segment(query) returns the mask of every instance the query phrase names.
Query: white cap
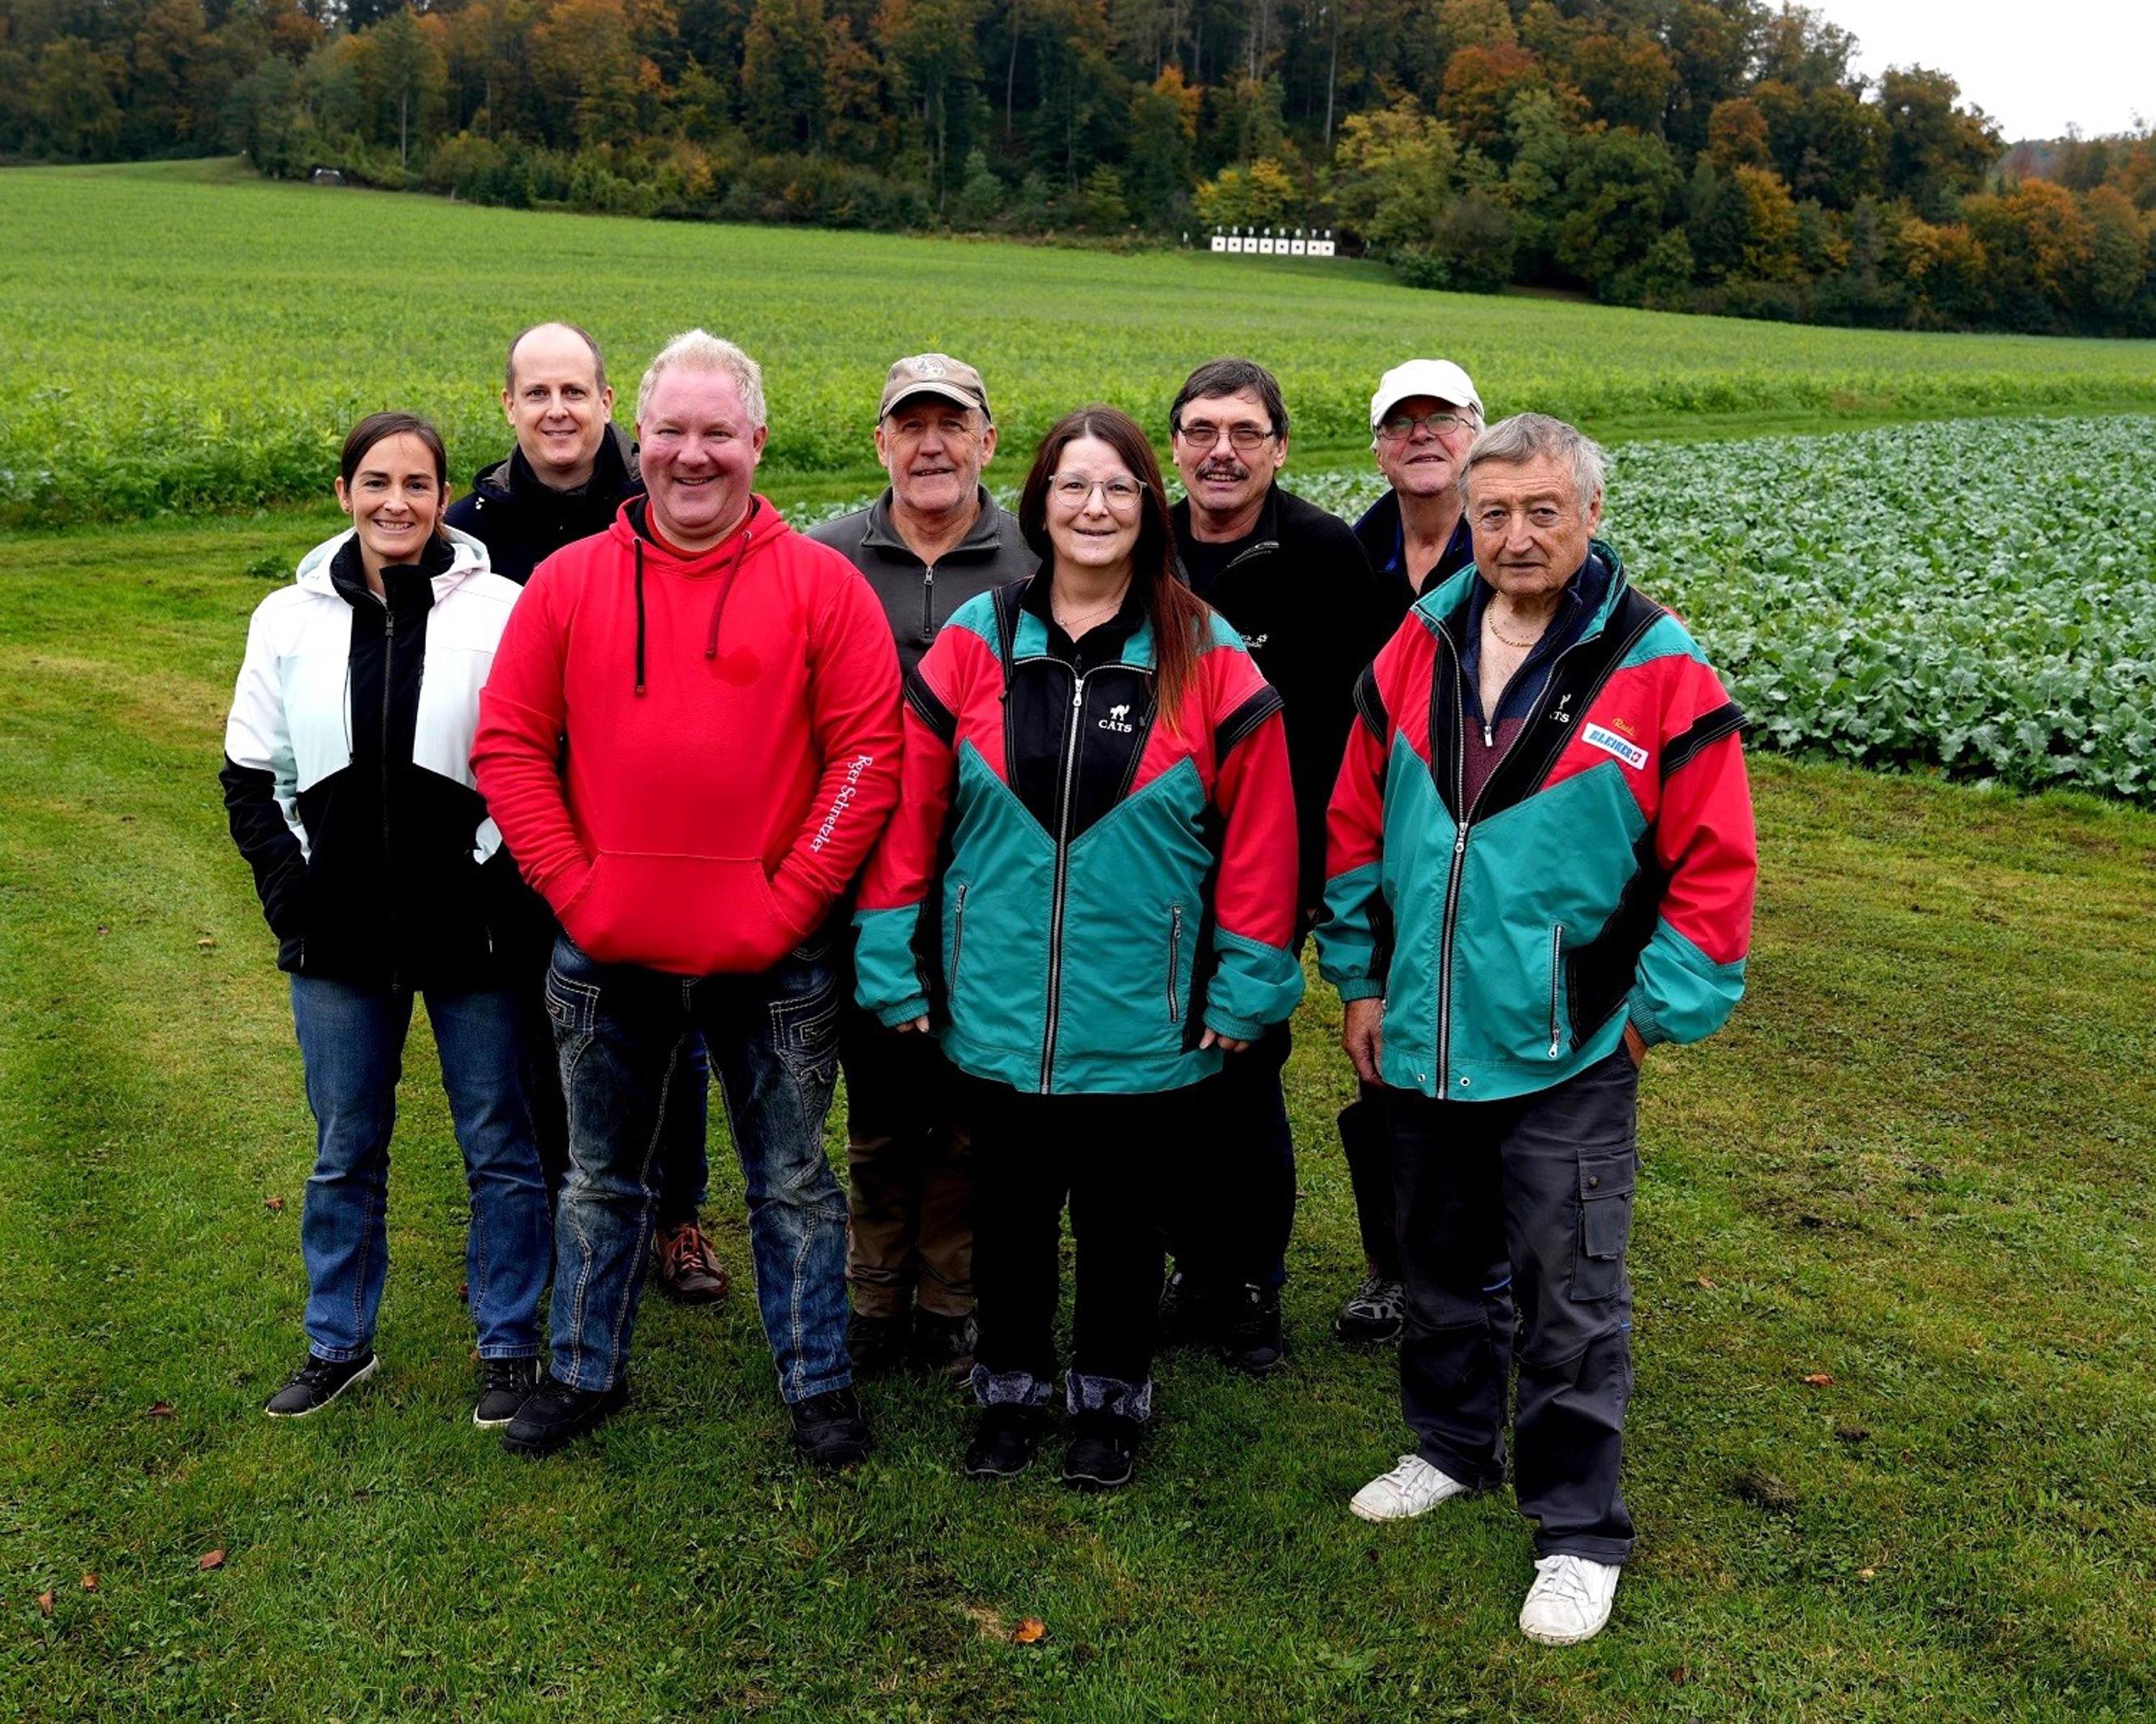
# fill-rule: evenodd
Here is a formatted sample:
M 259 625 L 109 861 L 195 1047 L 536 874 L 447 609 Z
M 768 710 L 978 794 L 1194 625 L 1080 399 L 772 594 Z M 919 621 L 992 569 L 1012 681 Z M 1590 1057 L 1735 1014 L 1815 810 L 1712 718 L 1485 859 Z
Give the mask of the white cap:
M 1371 430 L 1374 435 L 1387 413 L 1401 400 L 1424 395 L 1456 405 L 1472 405 L 1479 418 L 1483 413 L 1482 403 L 1466 371 L 1448 360 L 1419 358 L 1407 361 L 1385 372 L 1371 400 Z

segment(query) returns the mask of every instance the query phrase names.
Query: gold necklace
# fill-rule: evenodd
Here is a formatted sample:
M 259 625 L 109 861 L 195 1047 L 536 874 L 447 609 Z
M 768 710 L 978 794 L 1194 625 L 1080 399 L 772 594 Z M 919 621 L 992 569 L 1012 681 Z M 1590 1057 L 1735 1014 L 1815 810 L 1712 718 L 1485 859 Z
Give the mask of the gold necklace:
M 1526 640 L 1518 640 L 1507 635 L 1498 627 L 1493 609 L 1486 608 L 1484 621 L 1492 635 L 1502 643 L 1517 649 L 1531 649 L 1538 643 L 1542 636 L 1542 631 Z M 1544 632 L 1547 628 L 1547 620 L 1544 625 Z
M 1082 611 L 1065 612 L 1051 605 L 1051 610 L 1056 622 L 1068 635 L 1074 625 L 1110 615 L 1120 609 L 1127 586 L 1106 602 Z

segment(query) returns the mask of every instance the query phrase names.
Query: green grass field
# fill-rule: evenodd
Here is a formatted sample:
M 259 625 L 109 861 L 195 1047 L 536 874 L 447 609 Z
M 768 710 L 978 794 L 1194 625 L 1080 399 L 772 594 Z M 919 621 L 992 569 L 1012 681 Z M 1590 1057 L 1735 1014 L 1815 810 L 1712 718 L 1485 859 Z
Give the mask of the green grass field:
M 2156 1258 L 2147 1158 L 2156 1137 L 2156 811 L 2061 794 L 2030 798 L 1755 756 L 1764 873 L 1749 996 L 1723 1036 L 1649 1063 L 1635 1273 L 1639 1343 L 1626 1487 L 1643 1538 L 1607 1634 L 1567 1653 L 1517 1635 L 1529 1541 L 1502 1496 L 1386 1529 L 1352 1520 L 1346 1497 L 1403 1447 L 1389 1353 L 1341 1350 L 1327 1323 L 1361 1267 L 1332 1117 L 1350 1093 L 1330 991 L 1313 990 L 1289 1078 L 1305 1194 L 1291 1259 L 1289 1367 L 1264 1385 L 1170 1354 L 1137 1486 L 1106 1500 L 1070 1497 L 1045 1469 L 1007 1490 L 957 1477 L 966 1413 L 947 1392 L 878 1387 L 876 1457 L 850 1477 L 809 1478 L 794 1464 L 751 1299 L 737 1179 L 721 1166 L 707 1215 L 740 1291 L 714 1313 L 646 1308 L 631 1409 L 589 1444 L 532 1465 L 471 1429 L 458 1160 L 424 1032 L 408 1058 L 377 1383 L 296 1428 L 258 1410 L 303 1350 L 297 1224 L 312 1140 L 283 988 L 214 779 L 248 611 L 339 518 L 321 507 L 337 440 L 360 411 L 395 403 L 438 414 L 463 472 L 506 445 L 490 381 L 511 328 L 567 313 L 598 332 L 629 387 L 643 356 L 691 322 L 734 335 L 767 363 L 774 421 L 764 488 L 797 512 L 858 496 L 880 371 L 899 353 L 945 345 L 983 364 L 1006 425 L 1005 481 L 1058 411 L 1106 395 L 1156 424 L 1192 362 L 1242 349 L 1281 372 L 1300 429 L 1291 473 L 1337 502 L 1363 481 L 1362 404 L 1389 359 L 1435 349 L 1469 364 L 1496 414 L 1534 404 L 1616 436 L 1671 437 L 1990 414 L 1966 434 L 1620 454 L 1610 533 L 1780 651 L 1810 645 L 1719 584 L 1816 577 L 1865 651 L 1930 651 L 1932 611 L 1969 578 L 1952 529 L 1975 519 L 1994 573 L 2027 544 L 2026 600 L 1969 676 L 2112 654 L 2112 693 L 2146 673 L 2145 651 L 2101 611 L 2148 578 L 2146 500 L 2104 496 L 2107 545 L 2082 543 L 2105 428 L 2063 424 L 2003 459 L 2017 416 L 2156 409 L 2156 346 L 1830 332 L 1404 291 L 1370 270 L 541 216 L 255 182 L 225 163 L 0 172 L 0 1717 L 1191 1721 L 2143 1720 L 2156 1715 Z M 1822 700 L 1892 714 L 1897 670 Z M 2043 482 L 2065 500 L 2046 513 L 1984 494 Z M 25 532 L 24 522 L 196 516 Z
M 1112 1500 L 1076 1500 L 1038 1473 L 1009 1490 L 968 1485 L 954 1470 L 966 1418 L 948 1395 L 904 1386 L 874 1394 L 879 1454 L 851 1477 L 808 1478 L 794 1465 L 749 1300 L 700 1315 L 653 1306 L 639 1335 L 634 1403 L 596 1439 L 543 1464 L 513 1460 L 469 1425 L 470 1336 L 459 1298 L 462 1186 L 424 1036 L 415 1036 L 400 1127 L 379 1383 L 307 1425 L 273 1425 L 258 1407 L 301 1351 L 297 1215 L 311 1143 L 284 996 L 244 868 L 226 839 L 213 770 L 257 563 L 287 563 L 323 522 L 280 517 L 6 538 L 0 653 L 0 961 L 10 986 L 0 1042 L 0 1707 L 4 1717 L 1065 1720 L 2143 1720 L 2156 1711 L 2156 1416 L 2146 1364 L 2156 1347 L 2148 1145 L 2156 1140 L 2148 978 L 2156 962 L 2156 816 L 2086 800 L 2015 798 L 1765 759 L 1755 766 L 1765 864 L 1752 993 L 1724 1036 L 1650 1061 L 1645 1088 L 1629 1494 L 1644 1537 L 1607 1634 L 1571 1653 L 1530 1647 L 1512 1623 L 1529 1574 L 1527 1536 L 1501 1496 L 1387 1529 L 1351 1520 L 1345 1498 L 1401 1446 L 1388 1354 L 1342 1351 L 1325 1325 L 1360 1268 L 1331 1117 L 1348 1092 L 1328 994 L 1306 1006 L 1291 1084 L 1306 1192 L 1291 1259 L 1290 1367 L 1262 1386 L 1172 1354 L 1137 1485 Z M 748 1274 L 737 1186 L 722 1175 L 709 1210 L 738 1286 Z M 1039 1645 L 1009 1639 L 1023 1617 L 1047 1624 Z
M 737 338 L 765 364 L 773 406 L 769 470 L 781 488 L 851 494 L 872 474 L 868 439 L 884 367 L 901 353 L 943 347 L 983 368 L 1005 432 L 1005 463 L 1022 469 L 1040 430 L 1091 398 L 1122 404 L 1165 437 L 1168 401 L 1193 364 L 1224 351 L 1251 354 L 1283 378 L 1305 470 L 1365 461 L 1368 394 L 1384 367 L 1417 352 L 1450 354 L 1475 375 L 1493 417 L 1531 406 L 1571 418 L 1599 435 L 1710 435 L 1968 414 L 2156 408 L 2156 344 L 1862 332 L 1627 311 L 1524 296 L 1479 297 L 1409 291 L 1372 267 L 1171 254 L 1130 256 L 972 243 L 518 213 L 409 196 L 258 182 L 231 163 L 179 163 L 0 172 L 0 295 L 10 323 L 0 369 L 0 523 L 139 516 L 317 496 L 342 430 L 363 412 L 393 404 L 437 416 L 461 477 L 504 446 L 494 383 L 506 337 L 527 322 L 560 316 L 586 323 L 607 347 L 629 398 L 643 362 L 672 333 L 697 322 Z

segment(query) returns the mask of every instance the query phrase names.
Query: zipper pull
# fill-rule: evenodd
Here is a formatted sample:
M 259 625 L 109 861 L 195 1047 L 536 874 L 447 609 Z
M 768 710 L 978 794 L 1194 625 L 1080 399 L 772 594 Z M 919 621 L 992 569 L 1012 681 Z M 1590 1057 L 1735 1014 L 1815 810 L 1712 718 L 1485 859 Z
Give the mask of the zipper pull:
M 1494 748 L 1494 733 L 1492 726 L 1486 719 L 1483 725 L 1483 744 L 1486 749 Z
M 1457 828 L 1454 854 L 1456 858 L 1464 852 L 1467 841 L 1468 826 L 1466 821 L 1462 821 Z

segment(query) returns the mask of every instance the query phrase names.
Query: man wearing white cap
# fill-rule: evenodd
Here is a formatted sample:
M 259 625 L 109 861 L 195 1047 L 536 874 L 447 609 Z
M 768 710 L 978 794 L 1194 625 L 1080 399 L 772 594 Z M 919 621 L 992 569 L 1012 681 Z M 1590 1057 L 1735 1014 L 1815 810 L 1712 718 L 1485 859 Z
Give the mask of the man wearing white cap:
M 1465 370 L 1449 360 L 1414 358 L 1385 372 L 1371 400 L 1373 450 L 1391 490 L 1357 522 L 1354 531 L 1386 588 L 1395 624 L 1421 593 L 1472 561 L 1472 549 L 1458 491 L 1460 463 L 1484 423 L 1481 399 Z
M 840 1056 L 848 1089 L 850 1348 L 857 1375 L 870 1377 L 907 1362 L 924 1374 L 963 1377 L 973 1365 L 972 1184 L 963 1138 L 946 1116 L 946 1066 L 934 1038 L 891 1031 L 849 1004 L 840 1016 Z M 890 367 L 879 404 L 875 449 L 891 482 L 875 504 L 814 527 L 808 536 L 842 553 L 862 574 L 881 601 L 898 649 L 902 675 L 910 676 L 944 621 L 969 598 L 1035 573 L 1040 559 L 980 481 L 998 440 L 983 381 L 974 367 L 944 353 L 903 357 Z

